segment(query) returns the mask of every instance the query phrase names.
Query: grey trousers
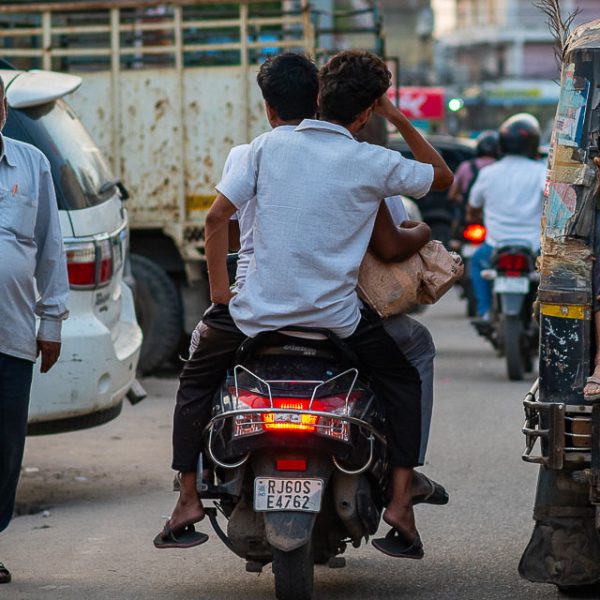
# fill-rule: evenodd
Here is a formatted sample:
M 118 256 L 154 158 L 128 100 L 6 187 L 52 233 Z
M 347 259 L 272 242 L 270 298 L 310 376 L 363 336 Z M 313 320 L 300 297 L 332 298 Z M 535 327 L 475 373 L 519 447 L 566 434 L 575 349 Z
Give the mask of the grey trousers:
M 433 364 L 436 351 L 432 336 L 427 328 L 419 322 L 406 315 L 402 314 L 391 317 L 383 321 L 384 328 L 393 339 L 406 358 L 418 371 L 421 381 L 421 442 L 419 458 L 419 465 L 424 465 L 428 443 L 433 407 L 433 386 L 434 368 Z

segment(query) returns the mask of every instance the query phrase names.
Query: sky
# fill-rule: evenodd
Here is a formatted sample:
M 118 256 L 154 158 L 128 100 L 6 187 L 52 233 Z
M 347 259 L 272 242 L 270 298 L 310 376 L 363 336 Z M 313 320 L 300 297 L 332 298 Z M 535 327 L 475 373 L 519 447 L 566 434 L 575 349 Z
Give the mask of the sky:
M 435 33 L 438 34 L 442 33 L 452 28 L 454 23 L 454 0 L 432 0 L 432 5 L 435 15 Z

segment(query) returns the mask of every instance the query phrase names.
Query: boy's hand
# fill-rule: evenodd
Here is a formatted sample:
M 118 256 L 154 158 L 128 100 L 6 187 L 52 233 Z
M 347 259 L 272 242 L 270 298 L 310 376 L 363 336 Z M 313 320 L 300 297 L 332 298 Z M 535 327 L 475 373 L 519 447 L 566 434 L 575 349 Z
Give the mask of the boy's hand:
M 401 116 L 399 109 L 393 104 L 385 92 L 375 103 L 373 107 L 375 113 L 383 117 L 388 120 L 395 117 Z

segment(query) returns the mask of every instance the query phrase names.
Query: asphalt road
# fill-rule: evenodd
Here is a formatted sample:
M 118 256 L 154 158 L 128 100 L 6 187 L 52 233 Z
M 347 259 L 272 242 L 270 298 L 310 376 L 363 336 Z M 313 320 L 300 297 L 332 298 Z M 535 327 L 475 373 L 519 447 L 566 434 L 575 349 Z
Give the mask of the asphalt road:
M 274 599 L 273 580 L 269 567 L 260 575 L 245 573 L 243 561 L 227 551 L 214 534 L 206 545 L 191 550 L 157 551 L 151 542 L 174 503 L 169 465 L 172 402 L 177 383 L 175 379 L 148 379 L 143 382 L 151 396 L 136 407 L 125 406 L 123 415 L 108 425 L 88 431 L 29 439 L 18 499 L 20 515 L 0 538 L 0 557 L 13 571 L 14 583 L 0 587 L 1 600 L 78 600 L 123 599 L 127 600 Z M 463 306 L 452 293 L 437 306 L 428 309 L 421 317 L 432 330 L 438 348 L 436 399 L 432 438 L 425 472 L 446 485 L 452 498 L 447 507 L 419 506 L 416 513 L 427 556 L 422 561 L 393 560 L 368 547 L 347 550 L 347 568 L 338 570 L 317 567 L 314 600 L 406 598 L 413 600 L 534 600 L 560 597 L 552 586 L 533 585 L 519 579 L 516 566 L 530 535 L 536 468 L 522 463 L 522 399 L 531 382 L 508 383 L 503 363 L 483 340 L 477 337 L 463 316 Z

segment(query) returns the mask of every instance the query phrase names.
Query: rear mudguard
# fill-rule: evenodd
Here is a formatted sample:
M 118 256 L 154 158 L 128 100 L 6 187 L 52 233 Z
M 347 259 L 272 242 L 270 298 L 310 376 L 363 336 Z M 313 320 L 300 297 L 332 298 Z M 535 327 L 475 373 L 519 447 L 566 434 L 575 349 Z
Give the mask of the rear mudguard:
M 525 294 L 503 293 L 499 294 L 501 311 L 503 315 L 511 317 L 515 316 L 520 316 L 526 296 Z
M 263 512 L 265 532 L 268 543 L 273 547 L 285 552 L 289 552 L 302 546 L 311 541 L 314 526 L 318 513 L 313 513 L 290 511 L 283 511 L 279 512 Z M 307 469 L 303 471 L 287 471 L 283 472 L 275 470 L 275 456 L 273 450 L 258 453 L 252 457 L 252 466 L 255 477 L 319 478 L 324 480 L 324 493 L 322 501 L 323 506 L 325 494 L 330 493 L 327 487 L 333 468 L 333 464 L 330 455 L 315 454 L 303 452 L 294 453 L 294 456 L 307 456 Z
M 313 528 L 316 520 L 316 513 L 306 513 L 285 511 L 281 512 L 264 513 L 264 518 L 265 532 L 268 543 L 273 547 L 285 552 L 290 552 L 306 544 L 311 541 Z

